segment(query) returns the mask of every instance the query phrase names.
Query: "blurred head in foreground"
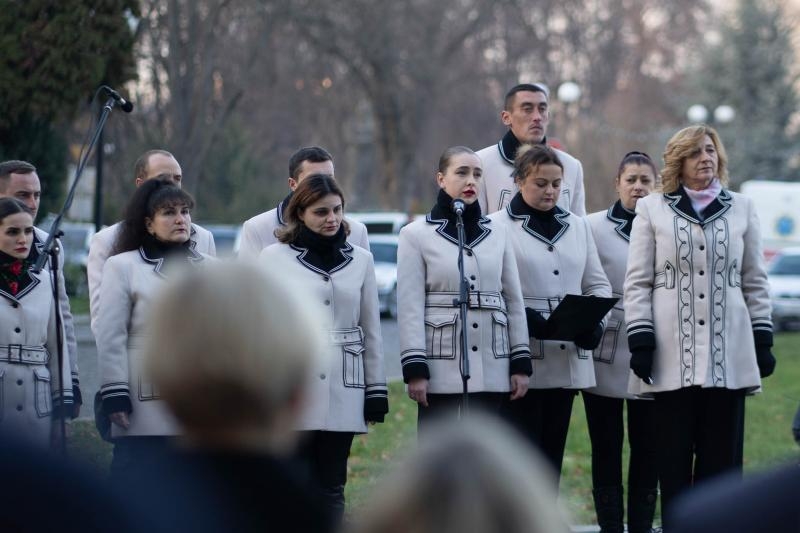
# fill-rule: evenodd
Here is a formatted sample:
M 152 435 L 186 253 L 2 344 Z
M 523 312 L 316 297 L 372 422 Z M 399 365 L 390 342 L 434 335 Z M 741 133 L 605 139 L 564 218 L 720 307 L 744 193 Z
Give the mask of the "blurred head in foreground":
M 539 532 L 556 533 L 569 531 L 558 507 L 550 469 L 531 447 L 500 421 L 471 412 L 468 421 L 441 422 L 420 444 L 419 448 L 409 457 L 373 493 L 378 497 L 368 505 L 363 516 L 356 518 L 355 533 L 534 533 Z
M 304 300 L 301 289 L 280 276 L 248 265 L 235 263 L 217 263 L 195 271 L 187 270 L 183 276 L 178 276 L 157 304 L 151 323 L 152 332 L 146 353 L 149 372 L 161 395 L 183 427 L 189 443 L 204 447 L 279 452 L 292 445 L 293 423 L 301 408 L 306 382 L 315 354 L 320 353 L 321 337 L 319 322 L 301 305 Z

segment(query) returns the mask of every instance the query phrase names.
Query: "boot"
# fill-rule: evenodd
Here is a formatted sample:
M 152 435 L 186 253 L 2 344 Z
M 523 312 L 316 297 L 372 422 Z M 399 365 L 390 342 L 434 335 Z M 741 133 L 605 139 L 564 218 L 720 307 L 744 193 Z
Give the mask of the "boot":
M 652 527 L 656 506 L 657 498 L 657 489 L 629 488 L 628 499 L 628 533 L 651 533 Z
M 593 490 L 593 494 L 600 533 L 624 533 L 623 516 L 624 512 L 623 507 L 623 486 L 600 487 Z

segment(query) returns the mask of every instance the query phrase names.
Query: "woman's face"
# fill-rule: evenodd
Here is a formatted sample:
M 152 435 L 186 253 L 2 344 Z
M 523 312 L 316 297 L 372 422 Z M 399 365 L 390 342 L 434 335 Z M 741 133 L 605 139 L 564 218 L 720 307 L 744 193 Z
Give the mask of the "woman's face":
M 157 209 L 152 219 L 147 217 L 146 222 L 146 227 L 148 232 L 159 240 L 165 242 L 184 243 L 190 238 L 191 217 L 189 206 L 179 204 L 165 206 Z
M 622 204 L 627 210 L 634 210 L 638 199 L 645 197 L 654 190 L 656 178 L 652 168 L 648 165 L 644 164 L 629 164 L 624 167 L 622 174 L 617 178 L 616 185 L 616 189 Z
M 523 199 L 528 206 L 541 211 L 547 211 L 553 208 L 558 201 L 563 173 L 562 169 L 558 165 L 550 163 L 551 164 L 541 164 L 534 168 L 530 168 L 519 185 L 520 191 Z
M 343 205 L 342 198 L 336 194 L 330 193 L 309 206 L 299 213 L 299 218 L 309 230 L 324 236 L 332 236 L 336 234 L 340 228 L 343 217 Z
M 24 259 L 28 257 L 32 245 L 34 232 L 33 227 L 33 219 L 31 215 L 27 213 L 22 212 L 8 215 L 0 222 L 0 251 L 1 251 L 17 259 Z
M 451 198 L 463 200 L 467 204 L 473 204 L 477 199 L 478 188 L 482 178 L 482 166 L 480 158 L 476 154 L 463 152 L 453 155 L 444 173 L 440 172 L 437 173 L 437 182 L 440 188 L 444 190 Z
M 684 160 L 682 165 L 681 178 L 683 185 L 691 189 L 700 190 L 707 188 L 717 175 L 718 171 L 718 154 L 715 146 L 710 136 L 706 134 L 703 139 L 697 143 L 696 147 Z

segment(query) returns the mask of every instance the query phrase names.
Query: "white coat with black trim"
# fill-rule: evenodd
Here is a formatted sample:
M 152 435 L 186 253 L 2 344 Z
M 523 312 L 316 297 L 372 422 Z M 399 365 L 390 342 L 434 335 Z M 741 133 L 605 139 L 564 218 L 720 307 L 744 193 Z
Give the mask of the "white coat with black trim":
M 103 269 L 103 282 L 100 288 L 99 303 L 103 310 L 97 317 L 95 330 L 98 356 L 98 367 L 101 397 L 105 405 L 120 405 L 128 400 L 131 410 L 129 414 L 130 427 L 126 430 L 112 423 L 112 437 L 153 436 L 171 436 L 179 433 L 177 423 L 144 371 L 144 344 L 148 336 L 147 327 L 152 314 L 153 304 L 166 286 L 168 280 L 163 271 L 164 259 L 149 258 L 143 247 L 109 257 Z M 198 265 L 212 257 L 195 252 L 192 248 L 189 258 L 191 264 Z
M 318 359 L 319 366 L 313 370 L 307 392 L 306 407 L 296 425 L 296 429 L 363 433 L 367 432 L 364 410 L 366 399 L 389 399 L 385 374 L 377 289 L 372 256 L 370 252 L 348 243 L 341 249 L 344 259 L 343 263 L 327 272 L 303 260 L 307 249 L 277 242 L 262 250 L 257 262 L 264 269 L 280 269 L 281 274 L 302 286 L 311 300 L 302 302 L 321 318 L 328 337 L 328 350 L 324 357 Z
M 53 409 L 71 411 L 73 402 L 72 384 L 70 379 L 69 356 L 65 335 L 62 347 L 64 356 L 60 369 L 58 365 L 58 346 L 50 259 L 39 274 L 28 272 L 32 282 L 14 296 L 0 288 L 0 428 L 9 433 L 18 434 L 41 446 L 49 446 Z M 62 374 L 66 378 L 63 386 L 61 380 Z M 3 458 L 8 462 L 14 458 Z
M 509 207 L 489 217 L 497 226 L 506 227 L 516 258 L 525 306 L 537 311 L 547 318 L 566 294 L 589 295 L 611 297 L 611 287 L 602 268 L 589 224 L 585 219 L 558 208 L 555 216 L 562 229 L 550 240 L 528 225 L 529 215 L 514 215 Z M 573 342 L 530 338 L 530 348 L 533 365 L 533 372 L 528 388 L 535 389 L 563 388 L 582 389 L 596 385 L 591 351 L 580 349 Z
M 652 372 L 653 385 L 646 385 L 632 374 L 629 391 L 637 393 L 669 391 L 692 386 L 755 390 L 761 386 L 754 345 L 760 340 L 772 345 L 771 307 L 768 281 L 763 258 L 758 218 L 752 200 L 743 195 L 723 189 L 717 197 L 704 211 L 704 220 L 699 220 L 686 193 L 680 188 L 674 194 L 654 193 L 638 201 L 631 236 L 629 257 L 624 289 L 624 303 L 630 347 L 655 350 Z
M 430 215 L 424 220 L 416 220 L 400 230 L 398 250 L 398 324 L 402 366 L 405 381 L 419 377 L 429 378 L 428 392 L 436 394 L 461 394 L 463 386 L 460 373 L 462 324 L 458 307 L 452 305 L 459 292 L 458 242 L 442 230 L 448 220 L 434 220 Z M 509 392 L 511 373 L 530 373 L 530 357 L 525 316 L 514 252 L 504 228 L 483 217 L 478 222 L 483 231 L 464 251 L 464 273 L 470 284 L 470 303 L 467 332 L 471 378 L 468 382 L 469 392 Z

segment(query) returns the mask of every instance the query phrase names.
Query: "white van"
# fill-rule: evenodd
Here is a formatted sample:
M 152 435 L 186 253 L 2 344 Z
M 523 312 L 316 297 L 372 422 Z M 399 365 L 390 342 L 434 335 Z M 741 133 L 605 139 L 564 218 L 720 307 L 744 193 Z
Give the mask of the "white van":
M 790 246 L 800 246 L 800 183 L 794 182 L 757 180 L 751 180 L 741 183 L 740 192 L 753 200 L 760 222 L 760 228 L 765 254 L 769 259 L 777 250 Z

